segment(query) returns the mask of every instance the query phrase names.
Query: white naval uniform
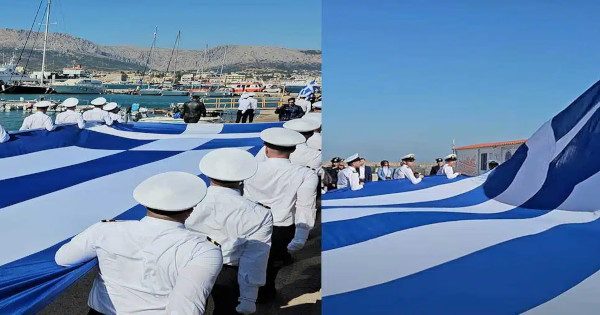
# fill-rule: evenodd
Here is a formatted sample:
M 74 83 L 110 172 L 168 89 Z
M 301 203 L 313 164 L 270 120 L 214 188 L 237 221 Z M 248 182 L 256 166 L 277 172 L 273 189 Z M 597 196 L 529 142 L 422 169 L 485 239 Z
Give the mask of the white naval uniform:
M 9 140 L 10 136 L 3 127 L 4 126 L 0 125 L 0 143 L 3 143 Z
M 84 112 L 83 115 L 83 119 L 86 121 L 103 121 L 108 125 L 112 125 L 113 121 L 113 120 L 107 111 L 105 111 L 99 108 L 94 108 L 92 109 Z
M 238 281 L 241 299 L 247 300 L 254 303 L 257 297 L 259 287 L 265 284 L 266 270 L 270 247 L 273 224 L 273 217 L 269 210 L 253 202 L 242 196 L 240 190 L 216 186 L 209 186 L 206 196 L 200 204 L 195 207 L 191 215 L 186 221 L 186 228 L 208 235 L 220 244 L 223 257 L 223 264 L 234 266 L 239 266 L 238 275 Z
M 22 130 L 37 129 L 44 128 L 49 131 L 51 131 L 54 129 L 54 125 L 50 116 L 49 116 L 44 113 L 38 111 L 33 114 L 25 118 L 20 129 L 18 130 Z
M 316 171 L 321 165 L 322 161 L 322 156 L 321 151 L 310 147 L 308 147 L 306 143 L 302 143 L 297 145 L 295 151 L 290 154 L 290 160 L 292 164 L 308 167 Z
M 238 102 L 238 110 L 242 111 L 243 114 L 244 112 L 250 108 L 251 104 L 250 100 L 246 98 L 247 99 L 240 98 Z
M 74 266 L 98 257 L 100 271 L 95 279 L 89 295 L 88 304 L 92 309 L 104 314 L 204 314 L 206 302 L 215 281 L 222 267 L 223 258 L 220 249 L 207 240 L 206 236 L 187 230 L 182 223 L 149 217 L 145 217 L 139 221 L 103 222 L 93 225 L 62 246 L 57 252 L 55 258 L 57 264 L 64 266 Z
M 281 158 L 269 158 L 265 161 L 259 162 L 256 174 L 251 178 L 244 181 L 244 194 L 250 199 L 261 203 L 271 208 L 274 226 L 285 226 L 296 225 L 296 235 L 297 239 L 305 241 L 314 225 L 316 214 L 316 198 L 318 182 L 318 177 L 314 171 L 302 166 L 292 164 L 289 159 Z
M 447 175 L 445 176 L 449 179 L 453 179 L 455 178 L 460 174 L 454 172 L 452 167 L 446 164 L 444 164 L 442 168 L 442 174 Z
M 404 164 L 402 166 L 397 169 L 396 170 L 394 174 L 394 179 L 408 178 L 413 184 L 417 184 L 421 182 L 422 178 L 418 178 L 414 175 L 413 171 L 408 165 Z
M 246 100 L 248 100 L 250 104 L 249 105 L 249 109 L 251 109 L 256 110 L 258 107 L 258 103 L 257 99 L 253 98 L 254 97 L 250 97 Z
M 258 152 L 255 158 L 257 162 L 262 162 L 267 160 L 269 158 L 266 155 L 266 150 L 264 145 Z
M 297 105 L 301 107 L 304 112 L 305 113 L 306 113 L 310 112 L 312 104 L 308 100 L 304 99 L 297 99 L 295 103 Z
M 339 189 L 349 187 L 353 190 L 358 190 L 363 188 L 363 186 L 359 180 L 359 175 L 355 168 L 348 166 L 338 173 L 337 188 Z
M 109 112 L 109 115 L 113 121 L 114 122 L 122 123 L 124 122 L 122 116 L 120 114 Z
M 55 124 L 76 123 L 77 123 L 79 128 L 82 129 L 85 127 L 85 123 L 82 114 L 69 109 L 64 112 L 60 113 L 56 116 L 55 123 Z

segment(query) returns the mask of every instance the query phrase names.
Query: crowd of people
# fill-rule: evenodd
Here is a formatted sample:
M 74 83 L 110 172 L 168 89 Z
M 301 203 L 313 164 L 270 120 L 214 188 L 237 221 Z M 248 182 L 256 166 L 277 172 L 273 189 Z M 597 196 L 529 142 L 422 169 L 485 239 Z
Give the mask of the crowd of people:
M 417 184 L 421 182 L 425 175 L 415 171 L 415 154 L 408 154 L 402 157 L 400 167 L 396 168 L 390 167 L 389 161 L 385 160 L 381 161 L 378 168 L 373 172 L 372 168 L 366 164 L 366 158 L 360 157 L 357 153 L 345 159 L 338 157 L 334 157 L 331 161 L 331 166 L 324 168 L 322 184 L 323 191 L 327 191 L 349 187 L 352 190 L 358 190 L 363 188 L 365 183 L 372 181 L 373 175 L 376 175 L 378 181 L 382 181 L 407 178 L 412 184 Z M 436 164 L 431 169 L 428 176 L 440 175 L 445 176 L 449 179 L 453 179 L 460 175 L 460 172 L 455 172 L 457 157 L 454 153 L 443 158 L 436 158 Z M 498 166 L 498 162 L 492 159 L 489 163 L 490 170 Z
M 278 114 L 279 121 L 288 121 L 301 118 L 308 114 L 312 112 L 321 112 L 322 108 L 322 103 L 321 98 L 313 95 L 312 97 L 303 96 L 299 96 L 297 101 L 293 97 L 288 99 L 287 103 L 281 104 L 283 105 L 275 109 L 275 113 Z

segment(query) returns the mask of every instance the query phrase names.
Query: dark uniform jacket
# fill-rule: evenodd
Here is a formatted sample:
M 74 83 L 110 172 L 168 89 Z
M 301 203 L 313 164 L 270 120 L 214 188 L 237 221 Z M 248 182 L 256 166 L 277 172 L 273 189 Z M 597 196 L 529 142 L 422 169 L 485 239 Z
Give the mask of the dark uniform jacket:
M 204 103 L 194 100 L 184 103 L 183 108 L 181 115 L 184 120 L 184 122 L 189 123 L 197 123 L 201 117 L 206 117 L 206 109 Z
M 304 112 L 301 107 L 297 105 L 293 105 L 291 106 L 287 104 L 283 106 L 276 109 L 274 113 L 279 114 L 279 121 L 288 121 L 294 119 L 301 118 L 304 114 Z
M 436 165 L 432 167 L 429 175 L 436 175 L 440 168 L 440 166 Z

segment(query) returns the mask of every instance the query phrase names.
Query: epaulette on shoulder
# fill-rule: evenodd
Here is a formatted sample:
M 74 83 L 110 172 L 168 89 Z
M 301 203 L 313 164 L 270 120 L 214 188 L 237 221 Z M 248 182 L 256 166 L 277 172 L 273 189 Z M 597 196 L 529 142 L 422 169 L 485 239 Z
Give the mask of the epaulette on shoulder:
M 206 237 L 208 241 L 212 243 L 216 246 L 220 248 L 221 246 L 220 244 L 211 238 L 207 236 L 208 237 Z
M 272 209 L 270 207 L 259 202 L 254 202 L 257 204 L 267 209 Z

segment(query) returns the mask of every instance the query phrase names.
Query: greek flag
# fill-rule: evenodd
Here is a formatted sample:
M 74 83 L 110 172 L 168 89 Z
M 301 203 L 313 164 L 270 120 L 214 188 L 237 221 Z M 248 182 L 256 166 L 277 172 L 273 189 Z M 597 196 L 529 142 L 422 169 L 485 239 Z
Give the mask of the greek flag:
M 404 179 L 400 180 L 369 183 L 360 191 L 341 190 L 323 195 L 323 314 L 540 314 L 599 313 L 600 307 L 600 190 L 600 80 L 565 109 L 541 127 L 531 138 L 518 149 L 512 158 L 489 173 L 476 177 L 459 177 L 450 181 L 443 176 L 427 177 L 417 186 Z
M 298 97 L 306 97 L 307 99 L 311 97 L 314 93 L 314 89 L 315 81 L 313 80 L 305 87 L 299 92 Z
M 133 189 L 146 178 L 167 171 L 182 171 L 201 175 L 198 166 L 202 157 L 213 149 L 225 147 L 237 147 L 256 154 L 263 144 L 258 134 L 264 129 L 281 125 L 281 123 L 249 124 L 177 124 L 135 123 L 134 124 L 94 125 L 82 130 L 73 125 L 59 125 L 55 131 L 36 130 L 12 133 L 9 141 L 0 145 L 0 314 L 33 314 L 40 310 L 97 264 L 97 259 L 78 267 L 64 268 L 54 264 L 55 251 L 73 236 L 102 219 L 139 219 L 145 215 L 145 209 L 136 203 L 132 196 Z

